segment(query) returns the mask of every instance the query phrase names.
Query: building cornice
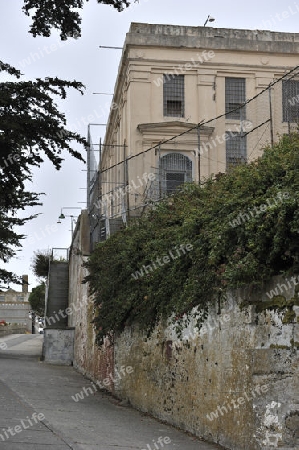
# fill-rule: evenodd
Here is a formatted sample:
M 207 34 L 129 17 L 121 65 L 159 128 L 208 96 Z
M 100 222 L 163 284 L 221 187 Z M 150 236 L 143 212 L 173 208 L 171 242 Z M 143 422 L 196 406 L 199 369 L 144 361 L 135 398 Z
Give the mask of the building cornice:
M 174 25 L 153 24 L 139 23 L 132 23 L 129 32 L 126 37 L 125 45 L 149 46 L 202 49 L 213 50 L 233 50 L 253 52 L 288 53 L 299 53 L 299 33 L 293 33 L 275 32 L 267 30 L 256 30 L 236 29 L 205 27 L 197 27 Z
M 198 49 L 225 51 L 229 51 L 270 54 L 279 54 L 283 55 L 290 54 L 299 54 L 299 33 L 291 33 L 275 32 L 267 30 L 257 30 L 235 29 L 204 27 L 139 23 L 131 23 L 130 29 L 126 36 L 124 44 L 116 81 L 113 99 L 113 103 L 119 106 L 121 103 L 123 84 L 127 76 L 127 69 L 130 61 L 135 60 L 134 55 L 129 54 L 132 48 L 164 48 L 191 49 L 195 50 Z M 104 144 L 110 144 L 113 138 L 112 131 L 116 124 L 118 112 L 117 109 L 112 109 L 109 115 Z M 220 66 L 212 61 L 209 63 L 212 68 Z M 271 70 L 271 67 L 263 66 L 263 70 Z M 225 67 L 223 63 L 219 65 Z M 244 67 L 244 63 L 239 65 Z
M 188 132 L 189 129 L 191 133 L 197 133 L 197 124 L 187 122 L 175 121 L 169 121 L 167 122 L 150 123 L 138 124 L 137 129 L 143 134 L 158 134 L 162 133 L 171 135 L 171 136 L 185 132 Z M 209 136 L 213 133 L 214 127 L 201 126 L 200 128 L 201 134 Z

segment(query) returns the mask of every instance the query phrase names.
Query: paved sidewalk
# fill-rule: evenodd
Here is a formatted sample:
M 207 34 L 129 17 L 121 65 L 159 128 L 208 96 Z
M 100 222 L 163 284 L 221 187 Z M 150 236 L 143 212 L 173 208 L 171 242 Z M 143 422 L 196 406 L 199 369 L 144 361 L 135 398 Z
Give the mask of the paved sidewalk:
M 82 450 L 105 450 L 114 449 L 127 450 L 131 449 L 148 450 L 215 450 L 223 447 L 206 443 L 159 422 L 127 406 L 105 393 L 96 392 L 76 402 L 72 398 L 84 388 L 91 387 L 92 383 L 70 367 L 45 364 L 39 360 L 43 336 L 39 335 L 16 336 L 0 339 L 0 343 L 7 342 L 7 350 L 0 350 L 0 450 L 63 450 L 67 449 Z M 9 426 L 12 432 L 8 431 Z

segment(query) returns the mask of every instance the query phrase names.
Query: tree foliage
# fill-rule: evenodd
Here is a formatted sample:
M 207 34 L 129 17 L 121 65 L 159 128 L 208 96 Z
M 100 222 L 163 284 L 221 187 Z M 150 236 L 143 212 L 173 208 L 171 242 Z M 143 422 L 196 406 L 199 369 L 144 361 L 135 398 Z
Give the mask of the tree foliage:
M 80 83 L 75 81 L 71 82 L 56 78 L 38 79 L 34 81 L 22 81 L 20 71 L 0 61 L 0 72 L 6 72 L 17 79 L 0 83 L 0 259 L 5 263 L 16 254 L 17 248 L 21 247 L 21 242 L 24 236 L 15 231 L 15 227 L 22 225 L 35 216 L 19 217 L 19 212 L 27 207 L 40 204 L 38 193 L 30 192 L 25 188 L 25 183 L 32 180 L 31 171 L 33 166 L 39 167 L 45 159 L 49 159 L 58 170 L 61 166 L 64 153 L 67 152 L 76 158 L 83 161 L 81 154 L 73 149 L 73 143 L 85 144 L 85 139 L 78 134 L 67 130 L 65 116 L 58 109 L 53 97 L 66 98 L 68 88 L 73 88 L 82 93 L 84 86 Z M 12 273 L 0 268 L 0 282 L 5 283 L 21 281 Z
M 34 254 L 31 267 L 34 274 L 37 278 L 45 279 L 48 277 L 49 267 L 49 262 L 51 255 L 51 250 L 46 249 L 48 250 L 38 250 L 34 252 Z
M 44 316 L 45 310 L 45 283 L 43 283 L 39 285 L 32 289 L 32 291 L 29 296 L 29 302 L 33 311 L 40 316 Z
M 84 0 L 24 0 L 23 10 L 28 17 L 34 11 L 32 18 L 33 22 L 30 28 L 30 32 L 35 37 L 38 35 L 47 37 L 50 36 L 52 28 L 58 29 L 62 40 L 65 40 L 69 37 L 73 37 L 78 38 L 81 34 L 81 19 L 79 10 L 83 8 L 84 4 Z M 129 6 L 132 2 L 127 0 L 97 0 L 98 4 L 103 4 L 111 6 L 120 12 L 125 8 Z
M 219 175 L 206 181 L 203 186 L 189 185 L 181 192 L 167 199 L 134 224 L 99 244 L 86 265 L 90 273 L 85 281 L 90 283 L 90 290 L 93 295 L 97 312 L 95 322 L 98 343 L 102 343 L 104 337 L 110 333 L 122 331 L 126 325 L 137 321 L 141 328 L 150 331 L 161 318 L 172 318 L 179 328 L 194 306 L 199 308 L 204 318 L 209 304 L 222 296 L 227 288 L 233 288 L 248 284 L 259 284 L 276 274 L 296 272 L 299 267 L 299 138 L 296 134 L 291 136 L 284 136 L 274 148 L 266 148 L 262 157 L 251 164 L 240 166 L 228 173 Z M 193 250 L 161 266 L 155 261 L 184 244 L 193 244 Z M 145 271 L 145 266 L 150 266 L 154 269 Z M 137 271 L 145 272 L 136 278 Z
M 56 78 L 37 79 L 33 81 L 21 81 L 21 75 L 20 71 L 6 63 L 0 61 L 0 71 L 15 77 L 19 81 L 9 81 L 0 83 L 0 261 L 6 262 L 17 253 L 24 235 L 15 232 L 15 227 L 24 224 L 35 216 L 29 216 L 21 219 L 17 214 L 26 207 L 40 204 L 38 193 L 25 191 L 25 182 L 31 179 L 31 171 L 33 166 L 39 166 L 47 157 L 58 170 L 63 160 L 63 153 L 67 152 L 77 158 L 82 159 L 80 154 L 72 149 L 73 142 L 85 145 L 85 140 L 79 134 L 66 130 L 66 120 L 64 114 L 60 113 L 54 101 L 53 96 L 65 99 L 67 88 L 73 88 L 82 93 L 83 85 L 76 81 L 67 81 Z M 24 0 L 23 11 L 28 16 L 32 16 L 32 24 L 29 32 L 34 36 L 50 36 L 52 28 L 59 30 L 62 41 L 70 37 L 80 37 L 81 22 L 80 11 L 84 5 L 84 0 Z M 21 279 L 11 272 L 0 267 L 0 284 L 20 283 Z M 96 0 L 101 4 L 110 5 L 120 12 L 132 2 L 125 0 Z

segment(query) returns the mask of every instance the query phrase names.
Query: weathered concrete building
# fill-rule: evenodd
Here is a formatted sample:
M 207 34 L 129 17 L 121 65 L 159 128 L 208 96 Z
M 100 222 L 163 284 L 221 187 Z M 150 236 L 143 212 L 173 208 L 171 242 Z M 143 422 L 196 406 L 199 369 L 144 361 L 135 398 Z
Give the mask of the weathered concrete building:
M 81 282 L 88 273 L 82 265 L 88 257 L 90 247 L 87 237 L 89 228 L 92 244 L 106 237 L 129 218 L 142 212 L 148 199 L 157 200 L 176 189 L 182 182 L 195 181 L 226 170 L 232 165 L 258 157 L 263 145 L 277 139 L 278 133 L 287 133 L 295 124 L 299 116 L 299 80 L 296 70 L 288 74 L 298 63 L 299 34 L 162 25 L 132 24 L 124 45 L 115 91 L 98 173 L 88 177 L 88 210 L 82 214 L 75 231 L 70 253 L 69 278 L 68 326 L 74 328 L 74 366 L 98 384 L 131 403 L 135 407 L 204 438 L 221 444 L 233 450 L 270 450 L 275 447 L 286 449 L 299 449 L 299 400 L 298 396 L 299 314 L 298 289 L 279 277 L 257 291 L 245 289 L 228 293 L 215 308 L 211 307 L 202 331 L 195 330 L 193 319 L 179 338 L 171 326 L 158 326 L 150 339 L 139 331 L 137 324 L 115 337 L 113 345 L 109 342 L 99 348 L 95 343 L 95 331 L 92 323 L 95 312 L 93 302 L 88 292 L 88 285 Z M 274 307 L 277 291 L 281 298 L 279 309 Z M 270 83 L 281 78 L 285 77 L 268 89 Z M 255 99 L 243 105 L 250 97 Z
M 0 320 L 2 319 L 9 323 L 21 325 L 26 329 L 30 329 L 29 313 L 30 309 L 30 305 L 28 301 L 29 296 L 28 287 L 28 275 L 23 275 L 22 291 L 17 291 L 13 289 L 9 289 L 6 291 L 0 291 Z
M 148 200 L 156 200 L 172 192 L 182 183 L 206 178 L 216 173 L 225 171 L 233 165 L 253 160 L 259 156 L 264 145 L 276 140 L 279 134 L 286 133 L 299 121 L 299 83 L 298 70 L 292 72 L 279 82 L 274 83 L 298 65 L 299 34 L 274 32 L 258 30 L 245 30 L 132 23 L 123 47 L 105 139 L 101 147 L 101 158 L 98 175 L 90 176 L 88 186 L 93 242 L 106 237 L 130 217 L 141 214 Z M 253 100 L 242 107 L 249 99 Z

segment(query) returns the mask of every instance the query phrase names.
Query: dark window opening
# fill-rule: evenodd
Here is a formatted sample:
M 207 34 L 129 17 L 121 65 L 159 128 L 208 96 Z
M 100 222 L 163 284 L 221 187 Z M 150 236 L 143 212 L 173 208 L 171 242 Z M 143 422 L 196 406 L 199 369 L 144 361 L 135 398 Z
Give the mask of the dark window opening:
M 164 75 L 163 82 L 163 110 L 164 116 L 179 117 L 184 117 L 184 75 Z
M 171 100 L 167 100 L 167 115 L 171 116 L 180 117 L 181 117 L 182 107 L 182 102 L 180 101 Z
M 161 158 L 160 165 L 161 195 L 165 194 L 170 195 L 180 188 L 184 183 L 192 181 L 192 161 L 187 157 L 179 153 L 169 153 Z
M 283 118 L 283 122 L 294 123 L 299 123 L 299 81 L 295 80 L 286 80 L 282 82 L 282 88 Z
M 242 136 L 242 134 L 238 133 L 234 133 L 233 136 L 230 132 L 229 137 L 226 141 L 226 167 L 228 171 L 232 167 L 242 164 L 245 164 L 247 161 L 247 142 L 246 137 Z
M 171 194 L 172 193 L 180 187 L 185 181 L 185 173 L 179 172 L 166 172 L 166 190 L 167 194 Z
M 246 117 L 246 107 L 244 106 L 239 109 L 235 111 L 231 112 L 230 111 L 234 110 L 239 107 L 245 102 L 246 98 L 246 89 L 245 78 L 225 78 L 225 106 L 226 118 L 231 119 L 244 120 Z

